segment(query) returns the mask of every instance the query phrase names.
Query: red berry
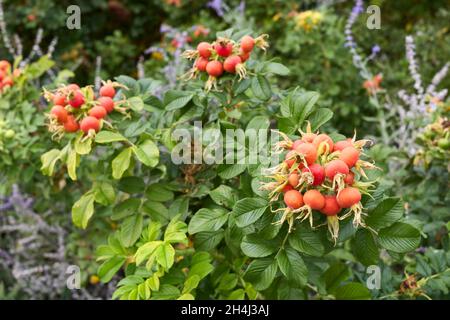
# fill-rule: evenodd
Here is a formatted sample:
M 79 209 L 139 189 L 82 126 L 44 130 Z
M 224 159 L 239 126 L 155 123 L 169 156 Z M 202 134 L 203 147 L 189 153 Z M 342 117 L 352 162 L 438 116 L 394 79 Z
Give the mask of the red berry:
M 79 127 L 79 125 L 76 120 L 74 116 L 72 115 L 68 115 L 67 120 L 64 124 L 65 131 L 68 132 L 74 132 L 78 131 Z
M 9 76 L 5 76 L 7 77 L 4 77 L 3 81 L 3 85 L 4 87 L 7 86 L 12 86 L 14 83 L 13 79 Z
M 207 63 L 206 69 L 207 73 L 211 76 L 214 77 L 218 77 L 222 75 L 223 71 L 223 67 L 221 62 L 217 61 L 211 61 Z
M 325 198 L 325 203 L 324 207 L 320 210 L 320 212 L 328 216 L 333 216 L 337 215 L 340 211 L 341 209 L 336 199 L 336 196 L 334 195 L 327 195 L 323 198 Z
M 51 110 L 51 114 L 55 116 L 59 123 L 64 123 L 67 121 L 68 117 L 68 113 L 66 109 L 63 106 L 59 105 L 54 105 Z
M 6 60 L 1 60 L 0 63 L 0 70 L 2 70 L 8 73 L 9 72 L 11 68 L 11 64 Z
M 100 122 L 97 118 L 90 116 L 88 116 L 81 121 L 80 126 L 81 130 L 85 133 L 87 133 L 91 130 L 93 130 L 96 132 L 98 132 L 100 128 Z
M 354 173 L 350 171 L 345 177 L 344 180 L 345 184 L 350 185 L 352 185 L 354 181 Z
M 206 59 L 208 59 L 211 55 L 212 45 L 207 42 L 200 42 L 197 46 L 197 50 L 200 56 Z
M 89 115 L 98 119 L 100 119 L 104 118 L 107 114 L 107 113 L 106 109 L 101 106 L 94 106 L 93 108 L 89 110 Z
M 317 148 L 323 143 L 327 144 L 328 146 L 328 148 L 324 147 L 327 149 L 321 149 L 321 151 L 328 151 L 325 153 L 331 153 L 333 150 L 334 144 L 332 140 L 328 135 L 324 134 L 320 134 L 314 138 L 313 143 L 314 144 L 315 144 Z M 324 148 L 323 145 L 322 148 Z
M 223 64 L 223 66 L 224 70 L 230 73 L 235 73 L 236 71 L 236 66 L 241 63 L 242 63 L 241 58 L 238 56 L 230 56 L 226 58 Z
M 351 187 L 347 187 L 340 191 L 337 196 L 337 201 L 340 207 L 343 208 L 349 208 L 354 205 L 358 203 L 361 199 L 361 194 L 359 190 L 355 188 Z
M 295 150 L 297 153 L 304 157 L 308 165 L 312 164 L 316 161 L 317 157 L 317 149 L 315 145 L 311 143 L 303 143 L 298 146 Z
M 317 136 L 317 134 L 311 133 L 306 133 L 302 136 L 301 140 L 305 141 L 303 142 L 313 143 L 314 140 Z
M 232 54 L 233 47 L 232 43 L 216 43 L 214 47 L 215 50 L 219 56 L 223 57 L 227 57 Z
M 114 102 L 111 97 L 103 96 L 101 98 L 100 96 L 97 100 L 99 104 L 99 106 L 103 107 L 107 112 L 108 113 L 112 112 L 114 109 Z
M 352 168 L 357 162 L 359 158 L 360 153 L 357 149 L 352 146 L 348 147 L 347 147 L 342 150 L 339 156 L 339 160 L 340 159 L 346 163 L 349 168 Z
M 346 140 L 342 140 L 344 141 L 339 141 L 334 144 L 333 152 L 334 151 L 342 151 L 344 148 L 349 147 L 354 145 L 350 142 L 351 141 Z
M 285 162 L 288 166 L 290 169 L 292 166 L 296 161 L 296 154 L 294 150 L 292 150 L 288 152 L 285 157 Z
M 243 62 L 247 61 L 250 57 L 250 53 L 249 52 L 245 52 L 241 50 L 243 49 L 240 49 L 239 56 L 240 57 L 242 62 Z
M 326 177 L 330 179 L 331 180 L 333 180 L 336 174 L 343 174 L 345 175 L 349 173 L 349 169 L 347 165 L 344 161 L 337 159 L 329 162 L 325 167 L 325 171 Z
M 202 72 L 206 71 L 206 67 L 209 61 L 208 60 L 208 59 L 201 57 L 199 57 L 196 61 L 195 66 L 197 69 L 198 70 Z
M 317 164 L 313 164 L 308 167 L 309 168 L 304 168 L 303 167 L 302 172 L 310 172 L 313 176 L 313 181 L 312 185 L 315 186 L 321 185 L 323 182 L 325 178 L 325 171 L 323 167 L 321 165 Z
M 248 53 L 252 51 L 254 47 L 255 43 L 255 41 L 251 36 L 247 35 L 241 39 L 241 48 L 244 52 L 248 52 Z
M 299 191 L 295 190 L 289 190 L 291 191 L 287 191 L 284 195 L 284 201 L 287 206 L 292 209 L 297 209 L 303 206 L 303 197 L 301 193 Z
M 312 209 L 317 210 L 321 210 L 325 205 L 325 198 L 319 191 L 312 189 L 314 190 L 309 190 L 303 195 L 303 199 L 304 203 L 310 207 Z
M 107 97 L 114 98 L 114 97 L 116 93 L 115 89 L 112 85 L 108 84 L 103 86 L 102 86 L 99 91 L 100 96 L 105 97 Z
M 291 149 L 294 150 L 299 146 L 299 145 L 304 143 L 304 141 L 303 141 L 299 139 L 299 140 L 294 141 L 292 146 Z
M 291 186 L 295 188 L 298 185 L 300 177 L 299 178 L 299 174 L 295 173 L 291 173 L 288 178 L 288 181 Z
M 53 103 L 56 105 L 64 106 L 68 104 L 67 103 L 66 96 L 58 93 L 53 96 Z
M 287 186 L 286 184 L 282 190 L 283 193 L 287 193 L 286 192 L 294 189 L 293 188 L 290 184 L 287 184 Z
M 75 83 L 72 83 L 70 84 L 66 87 L 68 91 L 73 91 L 80 90 L 80 86 Z
M 85 100 L 83 94 L 79 91 L 74 91 L 72 98 L 69 100 L 69 104 L 74 108 L 79 108 L 84 104 Z

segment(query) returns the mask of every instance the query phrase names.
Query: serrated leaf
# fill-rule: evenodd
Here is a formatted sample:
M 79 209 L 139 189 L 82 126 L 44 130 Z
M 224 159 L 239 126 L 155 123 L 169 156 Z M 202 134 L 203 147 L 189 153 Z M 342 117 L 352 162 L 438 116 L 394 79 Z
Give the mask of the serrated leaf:
M 158 163 L 159 159 L 159 150 L 157 146 L 153 141 L 148 139 L 138 146 L 133 146 L 132 149 L 138 160 L 147 166 L 151 167 L 155 167 Z
M 251 234 L 244 237 L 241 244 L 241 248 L 244 254 L 250 257 L 254 257 L 258 258 L 262 257 L 266 257 L 270 255 L 275 252 L 278 248 L 279 244 L 278 242 L 273 240 L 274 239 L 269 240 L 263 239 L 259 235 L 255 234 Z
M 61 151 L 57 149 L 52 149 L 41 156 L 41 159 L 42 165 L 40 169 L 44 175 L 52 176 L 53 175 L 54 167 L 57 161 L 60 160 L 61 155 Z
M 119 133 L 114 132 L 105 130 L 101 130 L 103 131 L 98 132 L 95 137 L 95 142 L 100 144 L 107 143 L 125 141 L 127 141 L 127 139 Z
M 112 164 L 112 175 L 114 179 L 120 179 L 125 171 L 129 168 L 130 164 L 132 149 L 131 147 L 124 149 L 120 154 L 113 159 Z
M 370 231 L 366 229 L 361 229 L 356 232 L 355 236 L 352 240 L 352 247 L 355 255 L 359 262 L 367 266 L 377 264 L 379 257 L 379 251 L 374 238 Z
M 218 209 L 212 209 L 202 208 L 194 214 L 189 223 L 188 230 L 189 234 L 193 234 L 204 231 L 216 231 L 220 229 L 222 225 L 226 223 L 228 219 L 228 211 L 222 209 L 216 208 Z
M 98 274 L 101 280 L 101 281 L 105 283 L 110 281 L 112 278 L 122 266 L 125 262 L 127 258 L 123 257 L 116 256 L 109 259 L 104 262 L 100 266 L 98 270 Z
M 406 253 L 413 250 L 419 246 L 420 242 L 420 231 L 408 224 L 400 222 L 397 222 L 389 227 L 380 230 L 378 236 L 378 241 L 380 245 L 384 248 L 397 253 Z
M 306 285 L 308 277 L 308 270 L 301 257 L 296 251 L 290 248 L 280 250 L 276 256 L 277 261 L 280 269 L 290 283 L 291 283 L 295 286 L 299 286 L 302 287 Z
M 288 240 L 290 245 L 296 250 L 305 254 L 318 257 L 322 256 L 325 252 L 325 248 L 323 243 L 322 238 L 319 232 L 301 224 L 302 225 L 297 226 L 295 230 L 290 234 Z
M 252 78 L 251 86 L 254 96 L 259 99 L 264 101 L 270 99 L 272 95 L 272 91 L 269 83 L 266 77 L 262 76 L 263 75 L 259 75 L 257 76 Z
M 253 287 L 257 290 L 264 290 L 268 288 L 272 283 L 275 277 L 278 268 L 277 261 L 272 258 L 263 258 L 261 259 L 256 259 L 250 263 L 244 275 L 245 280 L 253 284 Z
M 264 213 L 268 207 L 268 204 L 266 200 L 262 198 L 246 198 L 237 202 L 233 208 L 233 213 L 235 220 L 237 226 L 242 228 L 250 225 L 258 220 Z
M 85 194 L 77 201 L 76 201 L 72 207 L 72 220 L 74 224 L 78 227 L 85 229 L 87 226 L 88 222 L 92 216 L 94 212 L 94 203 L 95 197 L 94 192 L 90 191 Z
M 169 90 L 164 97 L 164 102 L 165 108 L 167 111 L 171 111 L 176 110 L 182 108 L 188 104 L 190 102 L 194 95 L 192 93 L 180 91 L 173 90 Z
M 308 119 L 310 122 L 312 131 L 314 131 L 318 130 L 321 126 L 327 122 L 333 117 L 333 113 L 330 109 L 324 108 L 319 108 L 311 114 L 311 115 Z
M 172 266 L 174 262 L 175 250 L 170 243 L 165 242 L 157 248 L 155 253 L 156 257 L 156 261 L 166 270 L 169 270 Z
M 337 300 L 366 300 L 371 299 L 371 295 L 369 289 L 361 283 L 351 282 L 350 282 L 336 289 L 334 296 L 335 296 Z
M 120 239 L 124 247 L 129 247 L 133 245 L 139 238 L 141 234 L 143 227 L 143 218 L 141 214 L 135 214 L 123 220 L 121 227 Z
M 368 225 L 375 229 L 385 228 L 391 225 L 395 222 L 399 220 L 403 215 L 404 211 L 403 203 L 400 198 L 386 198 L 381 201 L 374 209 L 369 212 L 367 217 L 365 221 Z

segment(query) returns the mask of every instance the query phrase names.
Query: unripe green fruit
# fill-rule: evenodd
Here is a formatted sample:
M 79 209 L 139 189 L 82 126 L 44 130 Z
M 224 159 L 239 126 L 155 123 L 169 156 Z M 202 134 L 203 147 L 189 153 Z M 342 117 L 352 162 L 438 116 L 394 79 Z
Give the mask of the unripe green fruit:
M 448 150 L 450 149 L 450 139 L 442 138 L 438 140 L 438 145 L 441 149 Z
M 6 137 L 4 138 L 10 139 L 14 137 L 15 135 L 15 134 L 14 130 L 10 129 L 6 131 L 4 135 Z

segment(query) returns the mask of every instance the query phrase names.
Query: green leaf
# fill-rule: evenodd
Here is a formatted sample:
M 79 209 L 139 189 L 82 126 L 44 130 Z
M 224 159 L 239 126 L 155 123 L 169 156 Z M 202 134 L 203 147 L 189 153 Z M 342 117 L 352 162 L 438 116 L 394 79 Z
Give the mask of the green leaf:
M 183 294 L 188 293 L 197 288 L 198 284 L 199 284 L 201 279 L 200 278 L 198 275 L 194 275 L 188 278 L 187 278 L 184 284 L 182 292 Z
M 244 275 L 245 280 L 253 284 L 253 287 L 257 290 L 264 290 L 268 288 L 272 283 L 275 277 L 278 267 L 277 261 L 272 258 L 263 258 L 261 259 L 255 259 L 248 267 Z
M 138 146 L 133 146 L 132 149 L 134 153 L 140 162 L 141 162 L 145 165 L 150 167 L 154 167 L 158 164 L 159 158 L 159 150 L 157 146 L 152 140 L 148 139 Z
M 119 220 L 129 216 L 137 213 L 139 208 L 141 204 L 141 200 L 136 198 L 129 198 L 116 205 L 113 209 L 113 214 L 110 218 L 114 220 Z
M 334 294 L 337 300 L 366 300 L 371 299 L 371 295 L 369 289 L 365 286 L 363 284 L 354 282 L 350 282 L 336 289 L 336 290 Z
M 268 204 L 266 200 L 262 198 L 246 198 L 237 202 L 233 208 L 233 212 L 237 226 L 241 228 L 248 226 L 252 224 L 258 220 L 264 213 L 268 207 Z
M 229 208 L 233 206 L 237 199 L 237 197 L 233 191 L 234 190 L 230 187 L 225 185 L 221 185 L 215 189 L 210 191 L 209 194 L 213 201 L 219 205 L 223 205 Z
M 169 90 L 164 97 L 164 102 L 165 108 L 167 111 L 171 111 L 176 110 L 182 108 L 188 104 L 190 102 L 194 95 L 192 93 L 188 92 L 172 90 Z
M 110 183 L 106 182 L 100 182 L 95 184 L 94 188 L 95 194 L 95 201 L 105 206 L 109 205 L 115 202 L 116 195 L 113 187 Z
M 371 232 L 366 229 L 361 229 L 356 232 L 355 236 L 352 240 L 352 246 L 354 254 L 359 261 L 363 264 L 367 266 L 376 264 L 379 259 L 379 251 L 375 241 L 374 237 Z
M 220 229 L 222 225 L 226 223 L 228 219 L 228 211 L 220 208 L 212 209 L 202 208 L 194 214 L 189 223 L 188 230 L 189 234 L 194 234 L 203 231 L 216 231 Z
M 164 240 L 168 242 L 174 243 L 179 242 L 183 242 L 187 240 L 187 235 L 186 237 L 187 230 L 187 226 L 185 222 L 179 221 L 176 216 L 174 219 L 172 219 L 168 225 L 164 234 Z
M 264 69 L 265 72 L 271 73 L 283 76 L 289 75 L 290 71 L 287 67 L 280 63 L 272 62 L 271 62 L 267 64 L 266 65 Z
M 142 208 L 143 212 L 144 212 L 150 216 L 153 221 L 158 221 L 162 223 L 162 224 L 166 224 L 168 222 L 169 218 L 168 210 L 162 203 L 154 201 L 146 201 L 143 206 Z
M 320 108 L 318 109 L 312 113 L 308 120 L 310 121 L 312 131 L 314 131 L 318 130 L 320 126 L 321 126 L 327 122 L 333 117 L 333 113 L 330 109 L 324 108 Z
M 175 250 L 170 243 L 166 242 L 165 242 L 157 248 L 155 253 L 156 257 L 156 261 L 166 270 L 169 270 L 172 266 L 174 262 Z
M 399 222 L 397 222 L 389 227 L 380 230 L 378 236 L 378 241 L 380 245 L 384 248 L 397 253 L 406 253 L 413 250 L 419 246 L 420 242 L 420 231 L 408 224 Z
M 74 181 L 76 181 L 77 180 L 76 169 L 77 166 L 79 161 L 79 156 L 77 152 L 74 151 L 76 150 L 71 149 L 68 154 L 67 160 L 67 164 L 68 174 L 70 178 Z
M 184 294 L 183 294 L 178 298 L 176 299 L 178 300 L 195 300 L 195 298 L 192 294 L 188 293 Z
M 241 248 L 244 254 L 250 257 L 266 257 L 270 255 L 276 251 L 279 245 L 278 241 L 273 240 L 267 240 L 256 234 L 251 234 L 244 237 L 241 244 Z
M 124 220 L 121 226 L 121 231 L 120 235 L 121 241 L 124 247 L 129 247 L 133 245 L 139 238 L 141 234 L 143 227 L 143 218 L 141 214 L 134 214 Z
M 90 153 L 92 148 L 92 138 L 88 137 L 88 138 L 85 137 L 81 131 L 77 136 L 74 142 L 74 148 L 76 152 L 80 155 L 85 155 Z
M 161 202 L 165 202 L 173 199 L 174 195 L 172 191 L 168 190 L 163 184 L 156 183 L 158 184 L 153 184 L 149 186 L 146 192 L 146 194 L 149 200 Z
M 244 300 L 245 298 L 245 291 L 242 289 L 237 289 L 230 293 L 230 295 L 225 299 L 230 300 Z
M 266 77 L 262 76 L 263 75 L 259 75 L 257 76 L 252 78 L 252 81 L 251 86 L 254 96 L 259 99 L 264 101 L 270 99 L 272 95 L 272 91 L 269 83 Z
M 88 222 L 92 216 L 94 212 L 94 204 L 95 196 L 94 192 L 90 191 L 82 196 L 77 202 L 75 202 L 72 208 L 72 219 L 74 224 L 78 227 L 85 229 L 87 226 Z
M 114 142 L 127 141 L 127 139 L 119 133 L 114 132 L 110 131 L 103 130 L 99 132 L 98 132 L 95 137 L 95 142 L 101 144 Z
M 101 281 L 105 283 L 110 281 L 112 278 L 122 266 L 125 262 L 127 258 L 123 257 L 116 256 L 109 259 L 104 262 L 100 266 L 98 270 L 98 274 L 101 280 Z
M 197 250 L 208 251 L 212 250 L 213 249 L 221 242 L 224 237 L 224 233 L 223 229 L 221 229 L 217 231 L 205 232 L 200 232 L 195 235 L 195 246 Z
M 383 200 L 372 210 L 368 214 L 368 216 L 365 221 L 368 225 L 375 229 L 385 228 L 391 225 L 395 222 L 399 220 L 403 215 L 404 211 L 403 203 L 400 198 L 394 197 L 396 198 L 387 198 Z
M 296 251 L 291 248 L 285 249 L 287 250 L 281 249 L 276 256 L 277 261 L 280 269 L 290 283 L 291 283 L 295 286 L 299 286 L 302 287 L 306 285 L 308 277 L 308 270 L 301 257 Z
M 130 163 L 132 148 L 130 147 L 125 149 L 112 161 L 112 175 L 114 179 L 120 179 L 125 171 L 129 168 L 130 164 Z
M 159 300 L 166 300 L 175 299 L 180 296 L 180 292 L 178 288 L 177 288 L 172 285 L 166 284 L 161 285 L 161 286 L 159 291 L 155 291 L 154 290 L 152 299 Z
M 349 268 L 345 264 L 341 262 L 337 262 L 329 267 L 321 276 L 322 279 L 325 283 L 326 287 L 329 292 L 331 292 L 336 289 L 339 285 L 351 277 L 351 272 Z
M 222 164 L 224 165 L 220 165 L 218 171 L 218 175 L 223 179 L 227 180 L 237 176 L 241 174 L 246 170 L 247 166 L 246 164 L 234 164 L 230 165 Z
M 325 252 L 325 248 L 322 239 L 321 234 L 315 230 L 313 230 L 309 227 L 308 227 L 303 224 L 299 224 L 296 228 L 289 236 L 288 240 L 291 247 L 298 251 L 309 255 L 318 257 L 322 256 Z
M 51 176 L 53 175 L 54 167 L 57 161 L 60 160 L 61 156 L 61 151 L 57 149 L 52 149 L 41 156 L 41 159 L 42 165 L 40 169 L 44 175 Z
M 144 103 L 141 97 L 135 96 L 137 97 L 132 97 L 127 99 L 128 102 L 131 109 L 135 111 L 142 111 L 144 107 Z
M 136 261 L 136 265 L 138 265 L 138 266 L 144 261 L 150 258 L 163 243 L 162 241 L 150 241 L 152 242 L 148 242 L 143 245 L 139 247 L 135 254 Z

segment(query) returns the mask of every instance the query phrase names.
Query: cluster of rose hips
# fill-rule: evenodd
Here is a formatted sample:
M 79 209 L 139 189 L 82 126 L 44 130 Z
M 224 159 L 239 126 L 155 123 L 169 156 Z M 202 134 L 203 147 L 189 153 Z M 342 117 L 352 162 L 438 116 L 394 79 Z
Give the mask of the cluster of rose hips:
M 189 80 L 201 72 L 206 72 L 209 77 L 204 87 L 207 91 L 216 86 L 218 78 L 222 76 L 225 72 L 232 74 L 238 74 L 241 79 L 245 78 L 247 73 L 245 66 L 245 62 L 249 59 L 251 53 L 255 46 L 265 50 L 269 46 L 266 41 L 267 35 L 262 35 L 256 38 L 246 35 L 241 38 L 238 43 L 228 38 L 223 37 L 217 38 L 213 43 L 204 42 L 200 42 L 195 50 L 188 50 L 183 53 L 184 58 L 195 59 L 194 65 L 187 75 Z
M 355 227 L 365 225 L 362 219 L 362 206 L 360 201 L 363 193 L 367 193 L 372 182 L 362 182 L 361 178 L 367 178 L 364 169 L 375 168 L 373 164 L 360 159 L 364 146 L 369 140 L 355 141 L 355 138 L 334 142 L 328 135 L 315 133 L 309 131 L 302 134 L 300 139 L 293 141 L 283 134 L 284 140 L 277 144 L 278 150 L 288 150 L 284 161 L 275 167 L 269 169 L 270 177 L 275 180 L 264 184 L 262 189 L 269 190 L 271 202 L 277 200 L 280 194 L 284 194 L 283 200 L 286 207 L 275 210 L 284 212 L 279 224 L 289 221 L 289 231 L 291 231 L 295 219 L 306 220 L 308 218 L 313 229 L 313 211 L 319 212 L 327 217 L 328 228 L 334 241 L 337 239 L 339 230 L 339 221 L 348 217 L 354 215 L 353 223 Z M 341 215 L 344 210 L 348 211 Z
M 20 76 L 21 72 L 21 70 L 17 68 L 13 71 L 12 72 L 12 67 L 10 63 L 8 61 L 4 60 L 0 60 L 0 93 L 1 93 L 8 88 L 12 87 L 14 84 L 14 78 Z
M 120 103 L 113 100 L 116 94 L 116 88 L 121 85 L 114 82 L 108 81 L 100 88 L 98 97 L 96 97 L 91 86 L 81 88 L 76 84 L 71 84 L 59 88 L 50 92 L 45 90 L 44 97 L 53 104 L 48 116 L 49 120 L 49 131 L 54 133 L 55 137 L 59 138 L 66 133 L 74 133 L 80 130 L 87 135 L 92 136 L 102 128 L 105 117 L 114 110 L 123 111 L 118 105 Z

